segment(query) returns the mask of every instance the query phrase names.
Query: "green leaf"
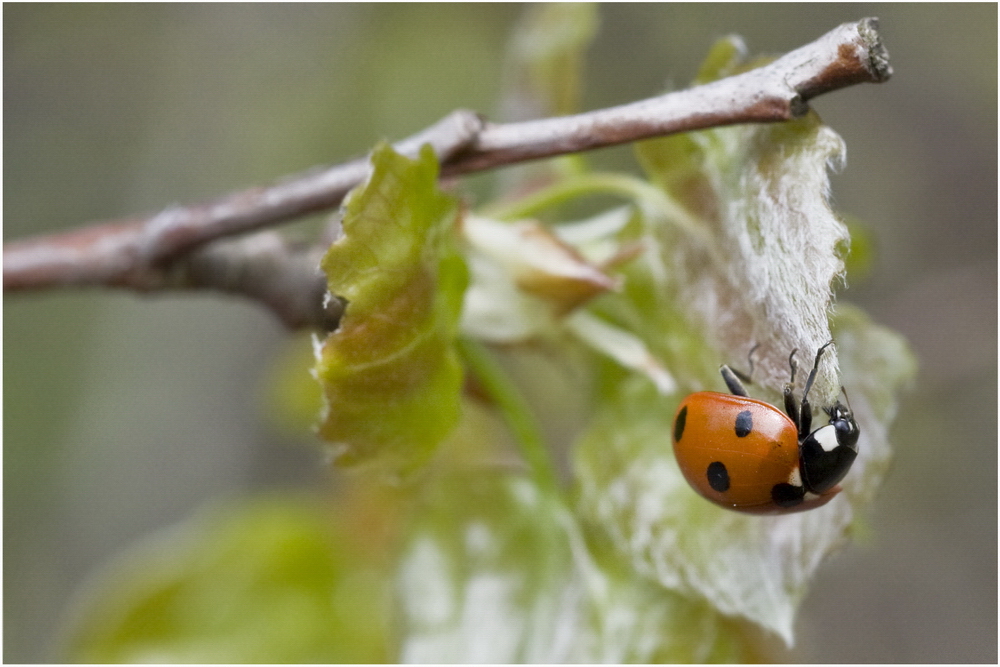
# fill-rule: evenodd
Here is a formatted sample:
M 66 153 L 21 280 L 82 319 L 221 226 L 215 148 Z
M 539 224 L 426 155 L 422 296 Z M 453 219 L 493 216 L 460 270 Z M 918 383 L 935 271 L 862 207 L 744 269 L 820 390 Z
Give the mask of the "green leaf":
M 508 344 L 546 335 L 559 327 L 559 320 L 600 294 L 618 288 L 618 283 L 551 231 L 533 221 L 507 223 L 469 214 L 462 223 L 471 278 L 461 322 L 463 332 L 479 339 Z
M 454 248 L 453 236 L 457 217 L 457 202 L 437 188 L 437 161 L 427 145 L 415 161 L 399 155 L 383 143 L 372 154 L 373 173 L 367 182 L 352 192 L 344 205 L 343 236 L 331 246 L 322 262 L 331 291 L 349 302 L 339 328 L 328 336 L 317 351 L 315 373 L 322 386 L 327 407 L 318 433 L 334 444 L 341 463 L 376 462 L 394 472 L 407 472 L 420 465 L 457 423 L 462 374 L 454 343 L 468 271 Z
M 593 556 L 576 520 L 562 505 L 522 476 L 483 472 L 444 479 L 419 513 L 421 518 L 404 552 L 397 584 L 403 639 L 399 659 L 404 662 L 460 663 L 558 663 L 741 662 L 761 659 L 742 624 L 724 618 L 703 602 L 686 599 Z
M 318 503 L 294 498 L 264 498 L 241 504 L 233 503 L 206 508 L 182 524 L 157 535 L 116 558 L 92 582 L 76 606 L 72 625 L 65 642 L 65 657 L 77 662 L 220 663 L 327 663 L 388 662 L 389 593 L 384 572 L 379 571 L 331 521 L 332 515 Z
M 716 41 L 705 58 L 693 82 L 694 85 L 702 85 L 735 74 L 747 55 L 747 49 L 743 40 L 737 35 L 730 35 Z

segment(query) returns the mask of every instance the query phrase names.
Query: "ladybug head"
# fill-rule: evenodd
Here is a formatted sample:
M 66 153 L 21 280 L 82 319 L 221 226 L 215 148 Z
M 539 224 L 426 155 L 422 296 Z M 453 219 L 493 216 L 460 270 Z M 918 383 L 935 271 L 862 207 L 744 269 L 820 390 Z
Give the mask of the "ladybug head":
M 837 440 L 838 445 L 847 447 L 857 452 L 857 442 L 860 432 L 857 424 L 850 409 L 839 402 L 833 406 L 824 409 L 830 419 L 829 424 L 833 426 L 836 432 Z

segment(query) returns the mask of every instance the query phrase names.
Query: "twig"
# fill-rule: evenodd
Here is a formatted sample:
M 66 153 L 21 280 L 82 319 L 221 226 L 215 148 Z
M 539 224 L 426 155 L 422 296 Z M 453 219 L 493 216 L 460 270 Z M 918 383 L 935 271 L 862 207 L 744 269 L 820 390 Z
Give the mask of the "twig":
M 254 188 L 233 194 L 213 202 L 168 208 L 149 218 L 99 223 L 67 232 L 11 242 L 4 244 L 4 291 L 64 286 L 101 285 L 145 289 L 148 283 L 142 274 L 206 242 L 242 233 L 337 206 L 346 194 L 366 177 L 369 167 L 367 159 L 362 158 L 327 169 L 314 169 L 267 187 Z M 396 145 L 400 153 L 415 156 L 423 143 L 429 143 L 441 159 L 446 160 L 470 141 L 482 122 L 471 111 L 455 111 L 431 127 Z
M 766 66 L 704 85 L 617 107 L 575 115 L 508 124 L 486 124 L 465 152 L 443 167 L 444 175 L 456 175 L 524 161 L 625 143 L 651 137 L 740 123 L 785 121 L 804 115 L 808 110 L 807 101 L 823 93 L 863 82 L 883 82 L 891 76 L 892 71 L 877 31 L 877 19 L 869 18 L 855 23 L 843 24 L 815 41 L 785 55 Z
M 261 270 L 261 254 L 249 251 L 254 245 L 192 251 L 208 243 L 337 206 L 349 190 L 361 182 L 368 173 L 367 160 L 359 159 L 337 166 L 303 173 L 266 187 L 251 188 L 212 202 L 169 208 L 151 217 L 99 223 L 60 234 L 35 237 L 4 244 L 4 292 L 75 286 L 108 286 L 142 290 L 201 287 L 237 292 L 262 300 L 291 325 L 328 321 L 330 314 L 311 301 L 306 311 L 294 314 L 275 291 L 262 288 L 253 270 Z M 808 100 L 820 94 L 862 82 L 884 82 L 891 74 L 887 53 L 881 43 L 875 18 L 845 24 L 763 67 L 704 85 L 617 107 L 577 115 L 506 124 L 488 123 L 472 112 L 459 109 L 421 133 L 395 145 L 402 153 L 413 155 L 423 143 L 430 143 L 441 160 L 443 176 L 454 176 L 545 157 L 625 143 L 656 136 L 739 123 L 784 121 L 806 113 Z M 320 279 L 290 268 L 284 277 L 299 276 L 306 293 L 314 294 Z M 304 255 L 285 250 L 286 259 L 294 266 Z M 240 260 L 248 265 L 235 271 Z
M 265 231 L 235 239 L 218 241 L 196 249 L 179 261 L 170 263 L 163 271 L 150 270 L 143 275 L 143 283 L 130 285 L 138 291 L 187 290 L 212 290 L 249 298 L 267 307 L 290 329 L 312 326 L 328 331 L 335 329 L 343 311 L 343 303 L 337 299 L 325 299 L 326 279 L 319 269 L 319 263 L 325 248 L 320 244 L 308 245 L 291 243 L 275 231 Z

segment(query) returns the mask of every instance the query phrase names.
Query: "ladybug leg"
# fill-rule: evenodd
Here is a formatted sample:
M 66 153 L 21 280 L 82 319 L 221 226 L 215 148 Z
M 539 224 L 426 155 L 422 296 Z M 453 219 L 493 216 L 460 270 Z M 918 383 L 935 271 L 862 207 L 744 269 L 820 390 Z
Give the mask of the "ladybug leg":
M 800 442 L 811 433 L 812 409 L 808 400 L 804 394 L 800 406 L 800 412 L 798 425 L 799 431 Z
M 823 353 L 833 342 L 832 340 L 819 348 L 816 355 L 813 367 L 807 379 L 804 389 L 802 403 L 806 403 L 808 394 L 815 379 L 818 371 L 818 366 Z
M 790 353 L 788 362 L 791 370 L 789 384 L 794 386 L 795 378 L 798 367 L 797 361 L 795 360 L 795 356 L 797 352 L 797 347 Z
M 784 404 L 785 411 L 796 427 L 800 441 L 809 431 L 804 432 L 800 423 L 800 417 L 801 415 L 798 404 L 794 396 L 794 386 L 790 383 L 786 383 L 783 389 Z
M 750 384 L 754 367 L 753 358 L 753 354 L 760 345 L 759 342 L 752 347 L 748 353 L 748 359 L 749 371 L 746 373 L 730 368 L 728 365 L 724 365 L 719 369 L 727 386 L 732 394 L 746 397 L 750 396 L 744 387 L 744 383 Z
M 812 411 L 808 398 L 808 394 L 815 380 L 818 370 L 818 366 L 824 352 L 833 342 L 832 340 L 819 348 L 815 358 L 813 367 L 807 379 L 804 389 L 800 407 L 800 415 L 797 423 L 801 440 L 810 434 L 811 430 Z
M 760 345 L 759 341 L 749 350 L 748 355 L 748 362 L 749 370 L 746 377 L 744 380 L 745 382 L 750 383 L 754 368 L 753 354 Z
M 804 437 L 800 423 L 800 413 L 798 404 L 794 396 L 794 382 L 798 366 L 795 357 L 798 348 L 792 350 L 789 356 L 789 364 L 791 371 L 789 382 L 784 385 L 783 392 L 785 411 L 795 425 L 798 431 L 800 441 Z
M 748 397 L 749 395 L 744 386 L 743 381 L 749 382 L 749 379 L 741 373 L 733 370 L 727 365 L 720 366 L 720 372 L 730 392 L 735 395 Z

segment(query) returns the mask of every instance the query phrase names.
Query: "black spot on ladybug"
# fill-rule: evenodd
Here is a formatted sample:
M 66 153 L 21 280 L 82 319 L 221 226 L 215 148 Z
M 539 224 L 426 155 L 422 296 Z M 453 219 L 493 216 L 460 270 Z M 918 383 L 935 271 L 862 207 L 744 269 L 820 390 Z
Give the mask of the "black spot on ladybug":
M 679 442 L 683 434 L 686 424 L 687 406 L 684 406 L 677 415 L 674 426 L 674 432 L 673 434 L 675 442 Z
M 780 483 L 772 487 L 771 496 L 775 504 L 781 507 L 792 507 L 800 504 L 803 500 L 805 493 L 804 487 L 795 486 L 785 483 Z
M 710 464 L 707 469 L 707 480 L 711 488 L 720 493 L 726 492 L 730 487 L 730 481 L 727 469 L 723 463 L 717 461 Z
M 753 428 L 752 415 L 749 410 L 743 410 L 737 415 L 735 423 L 735 434 L 740 438 L 745 437 L 751 433 Z

